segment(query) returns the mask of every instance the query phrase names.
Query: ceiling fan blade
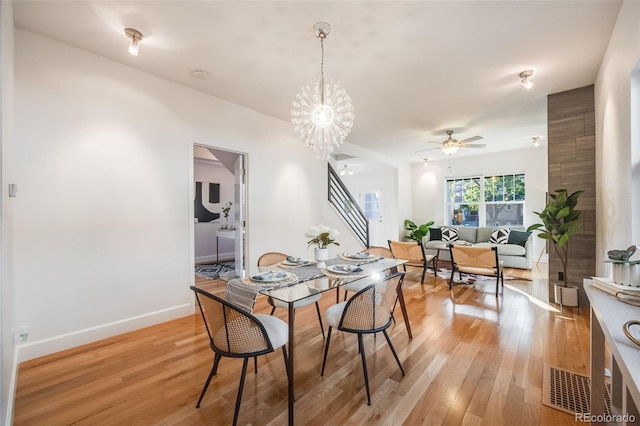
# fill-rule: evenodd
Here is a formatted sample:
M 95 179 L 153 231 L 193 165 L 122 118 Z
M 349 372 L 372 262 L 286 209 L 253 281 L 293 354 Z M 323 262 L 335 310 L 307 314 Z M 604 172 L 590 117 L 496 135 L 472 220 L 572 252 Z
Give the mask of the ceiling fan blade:
M 415 153 L 418 153 L 428 151 L 441 149 L 441 147 L 434 147 L 436 148 L 431 148 L 415 151 Z
M 485 144 L 463 144 L 459 147 L 464 148 L 483 148 L 487 145 Z
M 457 142 L 463 144 L 479 140 L 483 139 L 483 137 L 481 136 L 473 136 L 475 137 L 471 137 Z

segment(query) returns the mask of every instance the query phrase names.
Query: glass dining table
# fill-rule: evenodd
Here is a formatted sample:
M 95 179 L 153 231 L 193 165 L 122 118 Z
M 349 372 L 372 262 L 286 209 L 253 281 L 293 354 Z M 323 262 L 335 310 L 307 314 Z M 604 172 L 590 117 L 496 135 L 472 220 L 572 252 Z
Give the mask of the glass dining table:
M 252 270 L 244 277 L 235 279 L 246 285 L 254 285 L 260 288 L 259 293 L 286 303 L 288 307 L 288 357 L 287 361 L 288 383 L 288 425 L 294 425 L 294 361 L 295 357 L 294 332 L 294 303 L 309 297 L 332 290 L 336 290 L 336 300 L 338 301 L 338 288 L 346 283 L 360 282 L 364 285 L 376 282 L 385 275 L 385 271 L 396 268 L 407 261 L 400 259 L 372 257 L 368 258 L 349 257 L 349 255 L 341 255 L 333 259 L 326 261 L 327 268 L 320 269 L 314 263 L 308 264 L 298 264 L 299 260 L 285 261 L 274 265 L 258 267 Z M 402 304 L 403 314 L 407 320 L 403 302 Z

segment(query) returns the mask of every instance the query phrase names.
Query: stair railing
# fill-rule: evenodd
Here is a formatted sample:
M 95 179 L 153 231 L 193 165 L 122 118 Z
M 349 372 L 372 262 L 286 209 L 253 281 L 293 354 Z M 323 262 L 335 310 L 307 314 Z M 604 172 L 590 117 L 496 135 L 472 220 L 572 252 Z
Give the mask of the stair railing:
M 369 223 L 364 213 L 331 165 L 332 164 L 328 164 L 328 201 L 335 209 L 338 214 L 352 231 L 356 237 L 365 247 L 369 247 Z

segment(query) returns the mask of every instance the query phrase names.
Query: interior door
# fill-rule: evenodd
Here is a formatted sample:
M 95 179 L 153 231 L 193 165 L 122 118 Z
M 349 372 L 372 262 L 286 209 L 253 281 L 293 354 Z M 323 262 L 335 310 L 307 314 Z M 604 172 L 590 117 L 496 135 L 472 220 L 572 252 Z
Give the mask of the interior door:
M 359 204 L 369 222 L 369 238 L 371 246 L 379 246 L 386 247 L 387 243 L 384 231 L 384 193 L 382 188 L 376 188 L 374 189 L 365 189 L 359 192 Z
M 234 202 L 237 207 L 234 219 L 236 232 L 235 237 L 235 267 L 236 275 L 240 277 L 244 277 L 245 253 L 246 231 L 246 180 L 245 155 L 239 155 L 234 166 L 234 176 L 235 180 L 234 187 Z

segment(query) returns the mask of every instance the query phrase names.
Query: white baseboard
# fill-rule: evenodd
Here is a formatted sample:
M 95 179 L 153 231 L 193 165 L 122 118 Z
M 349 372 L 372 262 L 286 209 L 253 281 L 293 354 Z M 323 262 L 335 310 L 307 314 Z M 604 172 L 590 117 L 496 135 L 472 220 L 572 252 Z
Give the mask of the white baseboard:
M 11 426 L 13 423 L 13 415 L 15 403 L 15 398 L 17 383 L 18 361 L 18 347 L 14 345 L 14 351 L 12 364 L 11 371 L 11 375 L 9 385 L 9 391 L 7 397 L 6 405 L 6 409 L 5 426 Z
M 194 314 L 194 305 L 187 303 L 161 310 L 125 319 L 56 336 L 41 340 L 18 345 L 17 363 L 25 361 L 96 341 L 164 322 Z
M 235 258 L 235 253 L 231 252 L 232 253 L 220 253 L 218 257 L 216 256 L 216 255 L 205 256 L 195 257 L 195 262 L 196 264 L 203 263 L 209 263 L 216 262 L 219 257 L 220 262 L 221 261 L 226 261 L 231 260 Z

